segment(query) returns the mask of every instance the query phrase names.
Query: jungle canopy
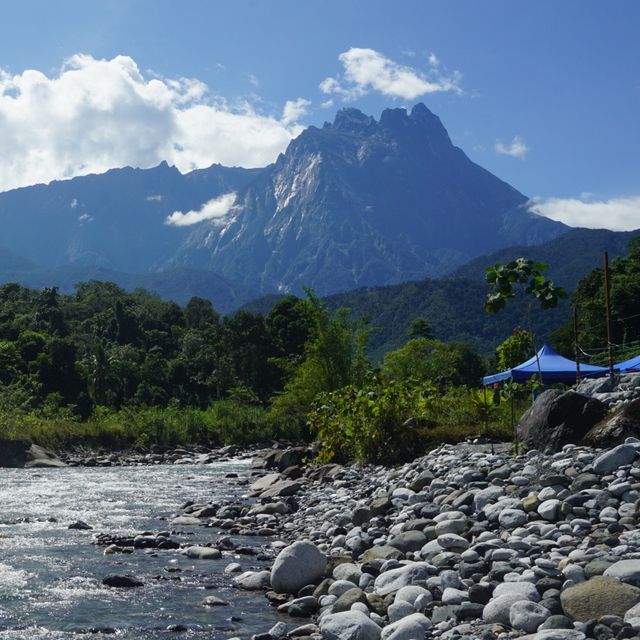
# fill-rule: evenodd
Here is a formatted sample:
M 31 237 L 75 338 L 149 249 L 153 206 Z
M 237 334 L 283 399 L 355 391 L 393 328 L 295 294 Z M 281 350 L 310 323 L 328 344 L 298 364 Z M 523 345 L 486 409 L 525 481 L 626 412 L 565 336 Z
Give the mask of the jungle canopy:
M 488 385 L 512 378 L 514 382 L 525 382 L 535 375 L 539 377 L 542 384 L 548 384 L 560 382 L 567 383 L 575 383 L 577 376 L 577 363 L 560 355 L 545 343 L 536 355 L 521 364 L 508 370 L 488 376 L 483 377 L 483 384 Z M 580 363 L 580 377 L 599 377 L 607 375 L 609 371 L 606 367 L 597 366 Z

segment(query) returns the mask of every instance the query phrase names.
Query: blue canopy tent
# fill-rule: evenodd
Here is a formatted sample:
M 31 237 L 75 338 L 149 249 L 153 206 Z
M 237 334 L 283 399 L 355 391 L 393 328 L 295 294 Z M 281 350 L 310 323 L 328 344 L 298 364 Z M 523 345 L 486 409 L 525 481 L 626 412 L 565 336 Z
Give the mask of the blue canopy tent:
M 639 355 L 615 365 L 615 369 L 621 373 L 634 372 L 640 372 L 640 355 Z
M 525 362 L 506 371 L 483 377 L 483 384 L 488 385 L 512 378 L 516 382 L 523 382 L 535 375 L 541 378 L 541 383 L 548 384 L 560 382 L 567 383 L 575 383 L 577 376 L 577 363 L 558 354 L 549 345 L 544 344 L 537 354 Z M 580 377 L 599 377 L 607 375 L 609 371 L 606 367 L 595 366 L 580 363 Z

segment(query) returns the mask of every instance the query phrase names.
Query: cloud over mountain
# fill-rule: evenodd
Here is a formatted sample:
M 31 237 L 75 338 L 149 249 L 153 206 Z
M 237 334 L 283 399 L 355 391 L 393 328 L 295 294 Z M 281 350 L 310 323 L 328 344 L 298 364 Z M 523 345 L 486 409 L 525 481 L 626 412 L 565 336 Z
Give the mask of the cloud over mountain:
M 236 193 L 231 192 L 210 200 L 204 204 L 197 210 L 192 210 L 185 213 L 179 211 L 175 211 L 167 217 L 166 224 L 177 226 L 190 226 L 206 220 L 222 223 L 224 220 L 233 209 L 237 198 Z
M 248 102 L 232 105 L 224 99 L 211 95 L 207 86 L 198 80 L 186 78 L 170 79 L 142 74 L 133 58 L 119 55 L 110 60 L 96 59 L 89 55 L 74 55 L 65 62 L 58 74 L 50 77 L 37 70 L 28 70 L 14 76 L 0 69 L 0 190 L 84 174 L 102 172 L 116 166 L 152 167 L 164 159 L 184 172 L 216 163 L 257 168 L 270 163 L 303 128 L 297 123 L 308 105 L 300 99 L 286 103 L 283 118 L 257 112 Z
M 375 90 L 383 95 L 411 100 L 433 92 L 462 92 L 459 85 L 461 76 L 458 71 L 446 76 L 440 69 L 437 57 L 433 53 L 429 58 L 430 69 L 426 74 L 414 68 L 396 63 L 379 52 L 369 48 L 353 48 L 340 54 L 339 59 L 345 69 L 342 77 L 329 77 L 322 81 L 319 88 L 326 94 L 339 96 L 346 100 L 353 100 Z
M 564 198 L 535 199 L 530 202 L 529 210 L 554 220 L 562 222 L 571 226 L 601 229 L 605 228 L 617 231 L 628 231 L 640 229 L 640 196 L 614 198 L 607 200 L 583 200 L 574 198 L 562 199 Z

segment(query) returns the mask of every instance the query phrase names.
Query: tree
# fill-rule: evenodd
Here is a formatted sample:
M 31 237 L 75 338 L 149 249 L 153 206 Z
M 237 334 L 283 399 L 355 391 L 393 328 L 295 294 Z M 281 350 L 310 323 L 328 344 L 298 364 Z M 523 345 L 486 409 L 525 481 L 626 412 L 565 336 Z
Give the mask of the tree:
M 494 313 L 504 308 L 508 300 L 516 296 L 516 285 L 523 285 L 525 293 L 530 294 L 538 300 L 542 309 L 548 309 L 557 306 L 559 299 L 567 296 L 563 288 L 555 285 L 552 280 L 545 277 L 542 272 L 549 267 L 545 264 L 522 258 L 518 258 L 514 261 L 510 262 L 505 265 L 497 264 L 486 269 L 486 280 L 492 290 L 486 295 L 484 307 L 487 312 Z
M 524 361 L 533 355 L 533 339 L 531 333 L 517 326 L 513 331 L 512 335 L 507 338 L 496 348 L 496 352 L 498 360 L 498 366 L 501 371 L 511 369 Z
M 408 332 L 409 338 L 425 338 L 430 339 L 434 338 L 432 329 L 427 320 L 423 317 L 416 317 L 412 322 L 409 328 Z
M 448 344 L 437 340 L 424 338 L 416 338 L 409 341 L 402 347 L 387 354 L 384 359 L 381 368 L 383 375 L 388 379 L 400 381 L 405 381 L 413 378 L 419 381 L 432 383 L 441 388 L 464 385 L 469 386 L 477 386 L 484 372 L 484 367 L 481 357 L 470 349 L 467 345 L 453 344 Z

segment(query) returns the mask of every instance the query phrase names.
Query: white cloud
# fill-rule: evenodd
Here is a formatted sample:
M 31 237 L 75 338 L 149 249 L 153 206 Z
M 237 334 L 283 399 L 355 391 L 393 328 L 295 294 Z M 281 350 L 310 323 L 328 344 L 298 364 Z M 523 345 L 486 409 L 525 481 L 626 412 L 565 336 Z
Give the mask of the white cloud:
M 529 150 L 523 139 L 519 135 L 515 135 L 510 144 L 506 145 L 500 141 L 496 141 L 494 148 L 497 153 L 501 155 L 505 155 L 522 159 L 525 158 Z
M 95 219 L 92 216 L 86 213 L 84 213 L 78 217 L 78 220 L 81 222 L 91 222 Z
M 79 203 L 77 199 L 75 198 L 73 198 L 70 203 L 70 207 L 73 209 L 75 209 L 78 205 Z
M 597 201 L 589 200 L 554 198 L 544 199 L 536 198 L 529 203 L 529 209 L 533 212 L 575 227 L 604 228 L 619 231 L 626 231 L 640 229 L 640 196 L 629 196 Z
M 163 200 L 163 196 L 159 194 L 153 194 L 155 195 L 150 195 L 145 198 L 145 200 L 150 202 L 154 201 L 159 202 Z
M 257 76 L 252 73 L 250 73 L 248 77 L 248 79 L 249 83 L 255 87 L 258 87 L 260 83 L 257 77 Z
M 305 115 L 306 115 L 311 104 L 309 100 L 303 98 L 299 98 L 296 100 L 288 100 L 285 104 L 282 117 L 282 122 L 287 125 L 297 121 Z
M 221 225 L 227 216 L 235 209 L 236 196 L 236 192 L 231 192 L 208 201 L 198 210 L 192 210 L 185 213 L 179 211 L 175 211 L 166 218 L 166 224 L 176 226 L 190 226 L 206 220 L 215 221 Z
M 428 58 L 428 60 L 429 64 L 433 67 L 435 67 L 439 66 L 440 62 L 438 58 L 435 53 L 431 52 Z
M 398 64 L 377 51 L 367 48 L 352 48 L 338 56 L 344 67 L 344 77 L 329 77 L 322 81 L 319 87 L 324 94 L 335 94 L 346 100 L 353 100 L 374 90 L 388 96 L 411 100 L 430 93 L 451 91 L 457 93 L 462 93 L 459 84 L 461 77 L 460 72 L 454 72 L 448 76 L 442 73 L 434 66 L 425 74 L 411 67 Z
M 99 172 L 121 166 L 152 167 L 165 160 L 183 172 L 208 166 L 215 162 L 250 167 L 264 166 L 272 161 L 303 128 L 294 118 L 286 121 L 275 116 L 260 113 L 247 101 L 232 105 L 224 99 L 211 95 L 207 86 L 198 80 L 185 78 L 171 79 L 143 75 L 133 58 L 120 55 L 110 60 L 96 59 L 89 55 L 75 55 L 66 61 L 58 73 L 49 77 L 37 70 L 28 70 L 14 76 L 0 69 L 0 191 L 31 184 Z

